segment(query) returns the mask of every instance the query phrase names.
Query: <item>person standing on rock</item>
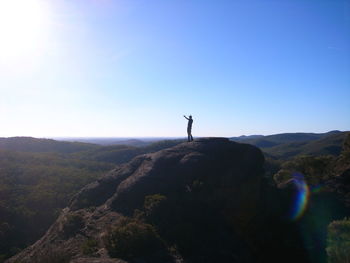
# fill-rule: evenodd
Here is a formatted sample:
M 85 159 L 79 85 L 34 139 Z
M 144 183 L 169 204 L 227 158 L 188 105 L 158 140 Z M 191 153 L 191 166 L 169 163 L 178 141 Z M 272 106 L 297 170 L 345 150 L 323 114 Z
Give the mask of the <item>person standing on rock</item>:
M 187 131 L 188 135 L 188 142 L 193 141 L 193 138 L 191 133 L 192 129 L 192 125 L 193 121 L 192 117 L 190 114 L 188 118 L 184 115 L 184 116 L 188 121 Z

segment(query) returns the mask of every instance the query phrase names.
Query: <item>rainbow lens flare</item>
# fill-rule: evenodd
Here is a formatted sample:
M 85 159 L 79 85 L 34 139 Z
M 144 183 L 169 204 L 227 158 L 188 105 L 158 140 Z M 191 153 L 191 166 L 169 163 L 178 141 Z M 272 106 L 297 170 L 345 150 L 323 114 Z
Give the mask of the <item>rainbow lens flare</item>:
M 293 204 L 289 217 L 292 220 L 297 220 L 301 218 L 305 211 L 310 197 L 310 190 L 306 182 L 305 181 L 304 176 L 300 173 L 294 173 L 293 176 L 293 181 L 296 187 L 296 193 L 293 202 Z

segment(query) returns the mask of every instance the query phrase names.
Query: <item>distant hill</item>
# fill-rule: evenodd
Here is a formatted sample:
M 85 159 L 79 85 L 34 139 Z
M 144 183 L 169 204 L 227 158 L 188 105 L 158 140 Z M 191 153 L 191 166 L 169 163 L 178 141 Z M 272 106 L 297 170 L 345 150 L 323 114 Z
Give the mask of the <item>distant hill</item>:
M 174 146 L 185 141 L 183 140 L 166 140 L 154 142 L 145 146 L 139 147 L 127 145 L 118 145 L 102 146 L 89 150 L 81 152 L 73 153 L 74 157 L 79 159 L 111 163 L 118 165 L 119 164 L 127 162 L 138 155 L 158 151 L 170 147 Z
M 286 159 L 302 154 L 317 155 L 339 155 L 345 137 L 348 132 L 335 131 L 331 131 L 326 133 L 288 133 L 263 136 L 255 136 L 234 137 L 230 139 L 242 143 L 246 143 L 254 145 L 262 149 L 270 157 Z
M 324 155 L 332 155 L 336 156 L 340 154 L 342 147 L 343 142 L 348 132 L 342 132 L 340 133 L 332 134 L 317 140 L 313 140 L 305 142 L 306 141 L 300 142 L 295 142 L 280 144 L 276 146 L 268 148 L 262 148 L 263 151 L 271 155 L 271 156 L 285 159 L 293 157 L 296 155 L 313 155 L 317 156 Z
M 241 135 L 243 136 L 236 137 L 232 137 L 230 138 L 231 140 L 239 142 L 242 141 L 254 139 L 261 138 L 265 136 L 263 135 L 251 135 L 245 136 L 247 135 Z
M 180 138 L 166 137 L 109 137 L 58 137 L 56 138 L 51 138 L 58 141 L 78 142 L 87 143 L 88 143 L 106 146 L 117 145 L 124 145 L 140 147 L 141 146 L 146 146 L 159 141 L 170 140 L 176 140 Z
M 268 142 L 272 145 L 273 144 L 275 145 L 290 142 L 308 141 L 317 140 L 327 136 L 342 133 L 341 131 L 332 131 L 325 133 L 286 133 L 263 136 L 265 135 L 257 135 L 234 137 L 229 138 L 234 141 L 247 143 L 256 145 L 261 143 L 262 142 Z M 273 146 L 266 146 L 268 147 L 272 147 Z
M 70 142 L 58 141 L 50 139 L 42 139 L 30 137 L 11 137 L 7 138 L 0 138 L 0 150 L 5 150 L 25 152 L 31 152 L 35 153 L 44 152 L 66 153 L 70 153 L 94 149 L 98 147 L 97 145 L 85 143 L 77 142 Z
M 134 138 L 88 138 L 90 137 L 82 138 L 71 138 L 67 137 L 69 138 L 52 138 L 59 141 L 79 142 L 84 143 L 85 143 L 101 145 L 105 146 L 116 145 L 121 145 L 140 146 L 145 146 L 150 144 L 154 141 L 147 141 L 142 139 Z
M 36 138 L 30 137 L 11 137 L 7 138 L 0 138 L 0 151 L 9 151 L 33 153 L 51 153 L 68 154 L 66 158 L 72 158 L 82 160 L 88 160 L 116 164 L 120 164 L 130 160 L 137 155 L 147 153 L 154 152 L 166 148 L 174 146 L 184 141 L 185 140 L 174 140 L 144 141 L 137 139 L 133 139 L 114 141 L 115 145 L 101 145 L 90 143 L 79 142 L 59 141 L 51 139 Z M 101 140 L 107 143 L 103 137 Z

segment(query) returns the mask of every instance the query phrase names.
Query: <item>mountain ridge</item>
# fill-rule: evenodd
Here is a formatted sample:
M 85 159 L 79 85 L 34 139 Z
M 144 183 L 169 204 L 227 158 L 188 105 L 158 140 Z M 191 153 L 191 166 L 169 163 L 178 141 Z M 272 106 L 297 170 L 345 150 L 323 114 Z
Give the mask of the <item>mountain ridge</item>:
M 243 143 L 251 144 L 260 148 L 267 156 L 278 159 L 285 159 L 292 158 L 300 154 L 309 155 L 330 155 L 337 156 L 341 151 L 343 142 L 349 132 L 347 131 L 342 132 L 340 131 L 332 131 L 325 133 L 286 133 L 252 138 L 246 137 L 239 139 L 241 137 L 235 138 L 230 138 L 231 140 Z

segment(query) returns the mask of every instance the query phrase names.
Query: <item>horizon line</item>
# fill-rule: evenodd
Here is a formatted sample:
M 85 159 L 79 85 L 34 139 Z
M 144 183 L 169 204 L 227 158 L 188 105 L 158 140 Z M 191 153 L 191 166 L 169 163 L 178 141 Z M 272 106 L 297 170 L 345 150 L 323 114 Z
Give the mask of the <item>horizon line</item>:
M 174 139 L 187 138 L 187 135 L 177 136 L 43 136 L 23 135 L 16 135 L 12 136 L 0 136 L 0 138 L 11 138 L 20 137 L 25 138 L 25 137 L 41 139 L 118 139 L 136 139 L 134 138 L 143 139 L 157 139 L 161 138 Z M 235 135 L 225 136 L 207 135 L 201 136 L 203 135 L 194 136 L 194 138 L 213 137 L 217 137 L 230 138 L 234 137 L 255 136 L 266 136 L 282 134 L 291 134 L 302 133 L 309 134 L 307 133 L 317 134 L 321 134 L 335 132 L 350 132 L 350 130 L 328 130 L 330 131 L 322 132 L 285 132 L 265 134 L 257 134 L 259 133 L 252 134 L 246 135 L 248 134 Z

